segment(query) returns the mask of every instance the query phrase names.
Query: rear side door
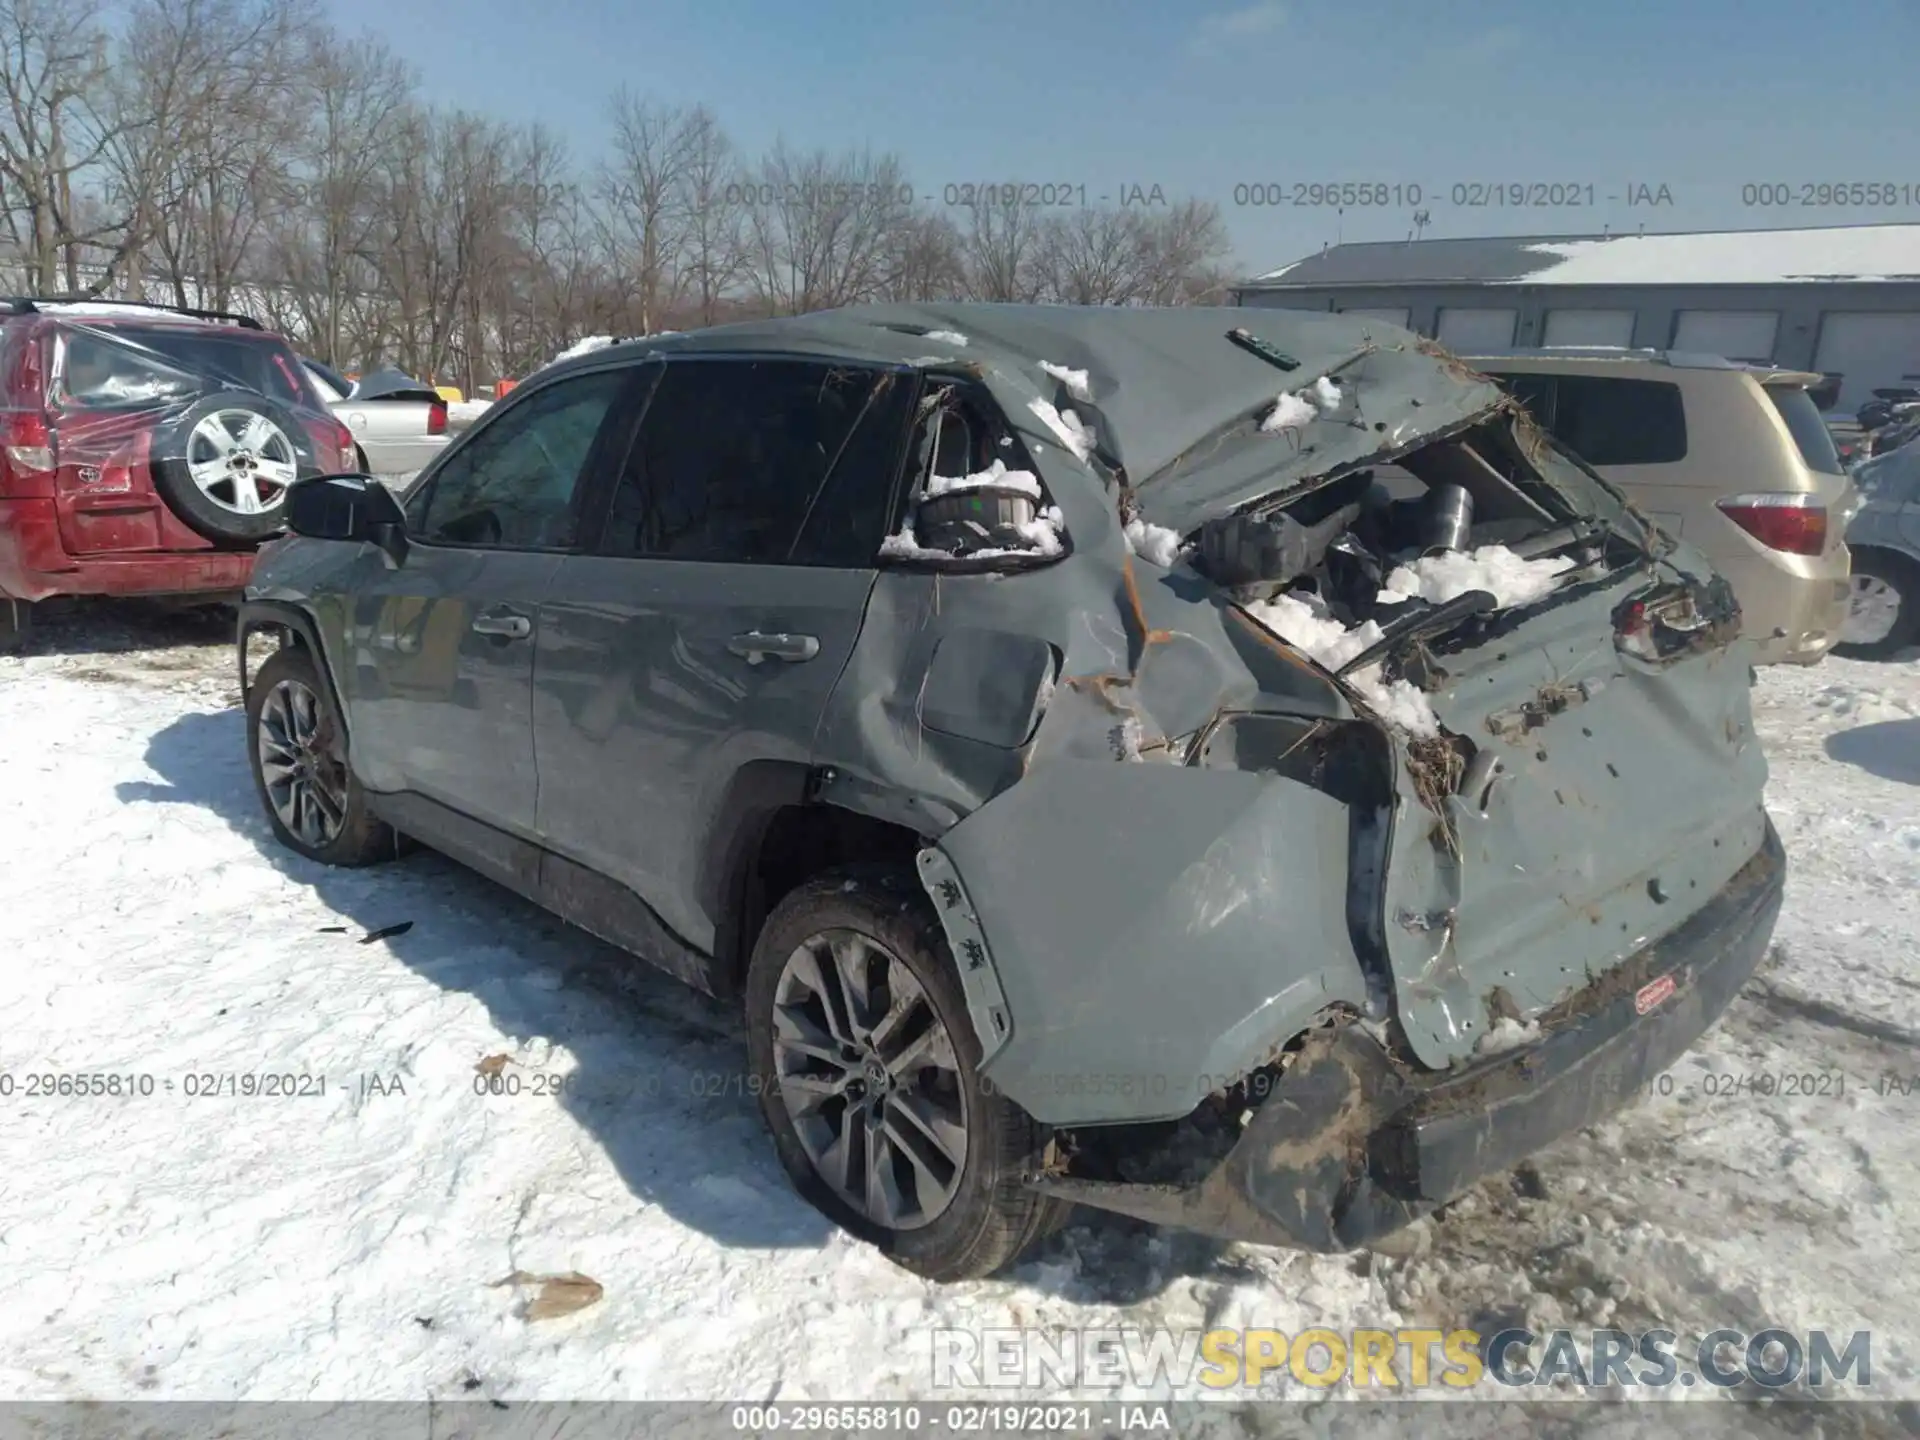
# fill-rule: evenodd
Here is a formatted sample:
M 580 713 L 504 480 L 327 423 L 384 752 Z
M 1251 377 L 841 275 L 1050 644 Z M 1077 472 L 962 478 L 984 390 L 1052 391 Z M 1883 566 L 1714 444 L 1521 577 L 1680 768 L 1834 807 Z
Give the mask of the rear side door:
M 591 553 L 563 558 L 540 610 L 534 710 L 541 838 L 554 852 L 625 886 L 693 948 L 712 952 L 722 900 L 701 890 L 702 862 L 727 818 L 726 796 L 747 766 L 809 764 L 819 722 L 857 638 L 874 580 L 911 403 L 911 374 L 790 359 L 677 357 L 667 362 L 611 489 L 601 533 Z
M 628 366 L 555 379 L 491 418 L 407 500 L 408 554 L 392 569 L 376 551 L 368 554 L 350 592 L 348 626 L 353 661 L 346 689 L 355 767 L 369 789 L 424 799 L 499 832 L 524 837 L 534 829 L 536 788 L 530 703 L 539 604 L 563 555 L 580 542 L 585 501 L 601 438 L 637 373 Z

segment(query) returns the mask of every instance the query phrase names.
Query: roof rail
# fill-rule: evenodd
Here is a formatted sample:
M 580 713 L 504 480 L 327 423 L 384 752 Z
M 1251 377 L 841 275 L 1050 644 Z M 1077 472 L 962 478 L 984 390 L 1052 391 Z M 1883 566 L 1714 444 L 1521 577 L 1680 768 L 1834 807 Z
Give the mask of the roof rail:
M 6 313 L 16 315 L 42 313 L 42 306 L 86 305 L 124 306 L 137 309 L 163 310 L 197 319 L 227 323 L 258 331 L 266 329 L 261 322 L 252 316 L 236 312 L 196 308 L 153 301 L 136 301 L 75 295 L 62 296 L 15 296 L 0 298 L 0 307 L 4 307 Z

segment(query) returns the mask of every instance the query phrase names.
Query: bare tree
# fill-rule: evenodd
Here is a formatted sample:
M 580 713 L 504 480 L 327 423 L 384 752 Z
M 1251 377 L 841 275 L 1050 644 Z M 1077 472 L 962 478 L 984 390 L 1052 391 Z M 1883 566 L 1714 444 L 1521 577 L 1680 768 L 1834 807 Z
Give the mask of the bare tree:
M 653 329 L 662 306 L 676 299 L 679 283 L 676 262 L 682 249 L 684 217 L 683 188 L 697 131 L 708 122 L 706 113 L 652 105 L 622 89 L 613 102 L 610 150 L 600 169 L 599 189 L 612 257 L 629 282 L 643 332 Z
M 896 157 L 857 152 L 832 157 L 822 150 L 798 156 L 780 144 L 764 158 L 751 184 L 753 204 L 749 207 L 750 281 L 764 306 L 780 314 L 836 307 L 885 294 L 893 287 L 900 254 L 895 238 L 912 213 L 912 191 Z
M 285 284 L 301 330 L 319 355 L 335 364 L 350 363 L 379 346 L 379 321 L 369 303 L 375 290 L 383 173 L 408 116 L 409 72 L 382 42 L 371 38 L 348 41 L 319 28 L 309 37 L 300 110 L 307 122 L 293 144 L 294 202 L 268 224 L 266 250 L 270 274 Z
M 714 324 L 721 300 L 743 276 L 747 261 L 744 194 L 741 174 L 731 142 L 712 113 L 702 105 L 688 115 L 683 133 L 682 162 L 673 194 L 672 224 L 679 237 L 686 291 L 698 309 L 699 324 Z
M 1035 269 L 1045 229 L 1045 210 L 1023 198 L 1017 185 L 981 192 L 965 210 L 962 222 L 968 298 L 986 301 L 1031 302 L 1041 297 L 1043 282 Z
M 112 255 L 107 279 L 124 252 L 129 215 L 102 207 L 86 220 L 81 218 L 87 180 L 119 133 L 107 102 L 107 36 L 96 0 L 0 0 L 0 104 L 6 105 L 6 123 L 0 126 L 0 186 L 8 202 L 8 227 L 22 257 L 28 286 L 42 293 L 80 289 L 80 265 L 84 247 L 116 238 L 122 247 Z

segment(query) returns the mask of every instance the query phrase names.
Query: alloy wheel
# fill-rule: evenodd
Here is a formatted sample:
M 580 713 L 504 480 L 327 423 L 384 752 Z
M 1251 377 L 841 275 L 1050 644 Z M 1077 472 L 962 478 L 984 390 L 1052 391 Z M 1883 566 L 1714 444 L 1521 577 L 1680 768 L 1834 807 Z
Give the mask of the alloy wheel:
M 224 409 L 206 414 L 187 436 L 186 466 L 195 486 L 214 504 L 233 514 L 255 515 L 276 507 L 298 475 L 297 456 L 291 441 L 280 427 L 256 410 Z
M 1847 614 L 1842 624 L 1840 639 L 1843 644 L 1872 645 L 1886 640 L 1898 622 L 1903 600 L 1898 589 L 1880 577 L 1862 573 L 1851 575 Z
M 794 950 L 783 967 L 775 990 L 772 1043 L 780 1099 L 816 1172 L 839 1197 L 875 1224 L 900 1232 L 925 1227 L 946 1211 L 958 1191 L 967 1161 L 968 1100 L 953 1040 L 924 989 L 905 964 L 876 939 L 851 930 L 834 929 L 811 936 Z
M 309 686 L 290 679 L 277 682 L 262 702 L 257 725 L 257 749 L 263 786 L 270 805 L 285 829 L 311 848 L 322 848 L 338 837 L 346 817 L 348 780 L 345 763 L 332 753 L 331 734 L 318 698 Z

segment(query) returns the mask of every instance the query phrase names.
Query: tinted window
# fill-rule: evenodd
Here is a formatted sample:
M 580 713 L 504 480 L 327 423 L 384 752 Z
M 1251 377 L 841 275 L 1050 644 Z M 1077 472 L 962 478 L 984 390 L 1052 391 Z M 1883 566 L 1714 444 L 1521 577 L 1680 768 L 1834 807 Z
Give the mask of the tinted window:
M 409 526 L 428 543 L 522 549 L 560 549 L 574 544 L 578 531 L 578 490 L 596 437 L 613 403 L 632 377 L 632 370 L 623 369 L 578 376 L 542 388 L 488 422 L 434 472 L 427 488 L 409 501 Z
M 801 361 L 680 361 L 667 363 L 614 495 L 600 552 L 617 556 L 863 567 L 873 564 L 886 529 L 886 513 L 909 402 L 906 376 Z
M 1797 386 L 1764 386 L 1766 392 L 1785 422 L 1805 463 L 1815 472 L 1829 474 L 1845 473 L 1831 434 L 1809 392 Z
M 1499 377 L 1502 385 L 1523 400 L 1539 422 L 1587 464 L 1597 466 L 1674 463 L 1686 458 L 1687 448 L 1686 415 L 1678 386 L 1668 382 L 1563 374 L 1556 375 L 1510 374 Z

